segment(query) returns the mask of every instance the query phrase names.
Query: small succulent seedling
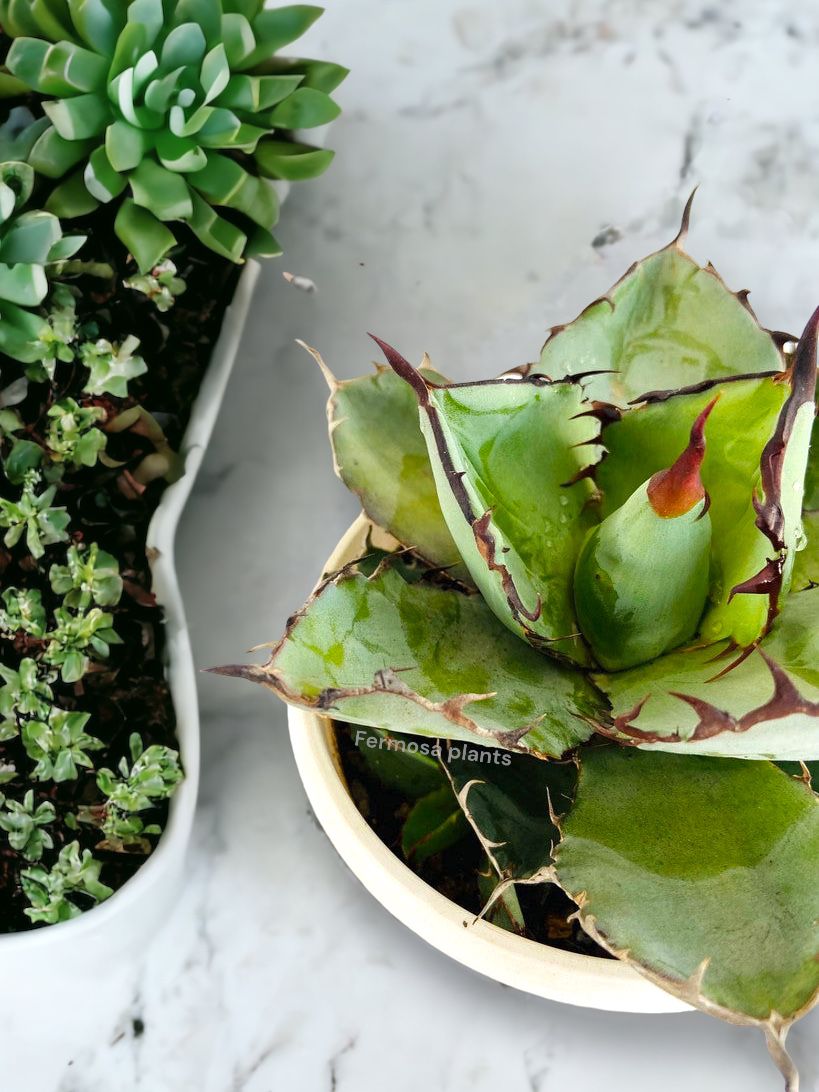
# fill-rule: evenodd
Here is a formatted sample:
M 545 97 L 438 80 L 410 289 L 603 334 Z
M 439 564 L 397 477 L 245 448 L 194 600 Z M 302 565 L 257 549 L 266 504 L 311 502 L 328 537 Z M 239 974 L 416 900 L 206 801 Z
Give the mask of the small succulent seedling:
M 116 852 L 131 851 L 149 852 L 151 846 L 146 837 L 160 834 L 160 827 L 155 823 L 146 823 L 139 813 L 155 808 L 161 801 L 169 799 L 183 776 L 177 752 L 165 746 L 154 744 L 143 750 L 142 738 L 134 732 L 129 740 L 130 760 L 122 758 L 116 772 L 106 768 L 100 769 L 97 775 L 97 785 L 106 798 L 102 805 L 81 808 L 78 817 L 79 821 L 99 827 L 104 837 L 99 847 Z
M 27 657 L 22 659 L 17 670 L 0 663 L 0 676 L 5 681 L 0 690 L 0 715 L 4 718 L 0 722 L 0 741 L 5 741 L 15 737 L 19 734 L 21 726 L 29 720 L 45 720 L 49 717 L 53 695 L 49 679 L 43 675 L 39 666 L 35 660 Z
M 42 476 L 35 470 L 27 470 L 24 475 L 21 495 L 16 502 L 0 497 L 0 528 L 7 528 L 3 540 L 6 546 L 12 548 L 24 537 L 27 550 L 36 559 L 42 557 L 47 546 L 66 541 L 68 537 L 66 531 L 69 521 L 69 516 L 65 508 L 51 505 L 58 491 L 55 484 L 40 491 Z
M 9 845 L 23 856 L 27 861 L 34 862 L 42 858 L 44 850 L 53 847 L 52 835 L 44 828 L 55 821 L 56 812 L 53 804 L 47 800 L 35 805 L 34 790 L 28 790 L 22 801 L 5 798 L 0 793 L 0 828 L 7 833 Z
M 137 353 L 140 343 L 136 337 L 130 336 L 117 346 L 105 339 L 100 339 L 83 343 L 80 347 L 79 352 L 81 363 L 90 371 L 83 388 L 88 394 L 95 395 L 110 394 L 123 399 L 128 396 L 128 382 L 146 372 L 148 367 L 142 357 Z
M 53 565 L 50 570 L 49 577 L 53 591 L 63 597 L 63 606 L 85 612 L 93 603 L 100 607 L 117 605 L 121 597 L 123 585 L 117 560 L 105 551 L 101 550 L 95 542 L 87 546 L 72 545 L 67 550 L 65 566 Z
M 452 384 L 425 363 L 419 370 L 379 340 L 390 369 L 340 383 L 322 364 L 331 389 L 329 415 L 336 470 L 359 497 L 372 522 L 391 535 L 395 554 L 375 553 L 326 577 L 290 623 L 266 665 L 219 669 L 261 683 L 295 706 L 384 732 L 463 742 L 517 754 L 515 776 L 442 757 L 454 798 L 479 838 L 496 876 L 495 902 L 517 883 L 559 885 L 576 902 L 578 922 L 601 946 L 692 1006 L 761 1029 L 792 1090 L 798 1080 L 784 1045 L 788 1027 L 819 998 L 816 922 L 819 918 L 819 802 L 802 767 L 797 777 L 774 763 L 819 760 L 819 586 L 802 575 L 817 564 L 816 524 L 802 516 L 805 481 L 817 482 L 817 454 L 808 452 L 814 420 L 819 310 L 797 340 L 761 328 L 742 294 L 731 294 L 711 267 L 702 268 L 683 251 L 689 210 L 676 240 L 638 264 L 573 322 L 554 328 L 537 362 L 490 381 Z M 436 796 L 423 831 L 440 831 L 447 805 Z M 565 780 L 570 756 L 579 770 L 573 789 Z M 819 508 L 814 484 L 805 507 Z
M 78 335 L 75 294 L 66 285 L 57 285 L 54 290 L 45 315 L 45 321 L 32 345 L 32 351 L 36 357 L 26 365 L 26 375 L 34 381 L 53 381 L 58 362 L 71 363 L 75 357 L 75 348 Z
M 48 411 L 49 425 L 45 437 L 45 443 L 52 461 L 60 463 L 65 462 L 75 468 L 95 466 L 100 453 L 106 446 L 106 436 L 96 425 L 106 417 L 106 411 L 98 406 L 81 406 L 72 398 L 66 397 L 53 404 Z
M 54 610 L 54 626 L 46 635 L 47 644 L 44 655 L 45 662 L 59 668 L 61 677 L 67 683 L 79 681 L 87 672 L 91 655 L 103 661 L 109 657 L 111 645 L 123 643 L 113 627 L 113 616 L 97 607 L 75 611 L 62 607 Z
M 32 922 L 55 923 L 68 920 L 79 915 L 84 907 L 105 900 L 113 893 L 112 889 L 100 881 L 101 862 L 95 860 L 89 850 L 80 851 L 79 843 L 75 841 L 63 847 L 57 860 L 50 869 L 38 866 L 21 871 L 21 883 L 23 891 L 30 904 L 25 912 Z M 78 904 L 77 895 L 82 900 Z
M 178 242 L 172 223 L 183 222 L 205 246 L 231 261 L 280 252 L 271 232 L 278 218 L 278 200 L 265 178 L 314 175 L 329 163 L 330 154 L 288 142 L 287 131 L 323 125 L 339 113 L 329 94 L 347 73 L 337 66 L 310 61 L 276 62 L 275 51 L 297 39 L 319 16 L 321 9 L 299 5 L 266 11 L 263 0 L 229 3 L 225 0 L 126 0 L 120 3 L 53 0 L 47 4 L 1 0 L 0 23 L 13 40 L 6 62 L 11 74 L 43 99 L 44 118 L 34 122 L 28 136 L 28 160 L 40 175 L 58 181 L 47 206 L 62 219 L 88 213 L 101 204 L 117 204 L 116 232 L 146 275 Z
M 93 768 L 93 761 L 88 752 L 101 749 L 104 745 L 100 740 L 84 731 L 90 719 L 89 713 L 69 712 L 52 708 L 47 721 L 31 719 L 22 726 L 21 735 L 26 753 L 36 764 L 31 774 L 32 778 L 39 781 L 53 780 L 58 783 L 78 778 L 78 767 Z
M 126 280 L 125 286 L 143 295 L 152 302 L 160 313 L 166 313 L 172 309 L 178 297 L 186 291 L 186 282 L 178 274 L 176 266 L 170 259 L 164 259 L 146 274 L 139 274 Z
M 44 638 L 47 619 L 42 600 L 42 594 L 39 589 L 19 589 L 11 587 L 4 590 L 2 594 L 3 605 L 0 609 L 0 631 L 9 636 L 20 632 L 36 639 Z

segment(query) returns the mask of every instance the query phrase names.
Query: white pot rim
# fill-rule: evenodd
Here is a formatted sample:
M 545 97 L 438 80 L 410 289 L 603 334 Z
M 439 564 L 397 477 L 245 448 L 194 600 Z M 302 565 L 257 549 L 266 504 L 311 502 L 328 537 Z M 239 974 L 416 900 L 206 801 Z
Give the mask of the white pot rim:
M 690 1007 L 656 986 L 623 962 L 573 953 L 522 938 L 482 920 L 478 920 L 424 882 L 384 844 L 362 816 L 350 796 L 340 770 L 332 722 L 304 709 L 288 708 L 290 738 L 298 770 L 313 811 L 337 852 L 365 887 L 393 916 L 438 950 L 466 966 L 501 983 L 539 997 L 586 1007 L 634 1013 L 666 1013 L 687 1011 Z M 369 523 L 361 516 L 342 538 L 324 568 L 332 572 L 362 554 Z

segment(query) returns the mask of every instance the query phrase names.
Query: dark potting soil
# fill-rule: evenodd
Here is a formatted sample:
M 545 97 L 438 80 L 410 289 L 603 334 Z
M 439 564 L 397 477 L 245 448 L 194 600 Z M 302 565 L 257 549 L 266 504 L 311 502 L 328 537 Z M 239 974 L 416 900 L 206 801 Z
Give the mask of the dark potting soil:
M 440 893 L 473 915 L 479 914 L 484 906 L 479 890 L 478 875 L 486 870 L 486 855 L 471 827 L 459 842 L 417 865 L 406 861 L 401 849 L 401 831 L 413 802 L 380 782 L 363 759 L 354 742 L 354 727 L 344 723 L 335 723 L 336 737 L 343 771 L 351 796 L 359 811 L 384 844 L 422 879 Z M 526 928 L 524 936 L 535 941 L 579 954 L 612 958 L 582 930 L 577 922 L 568 920 L 578 907 L 554 884 L 518 885 L 516 890 Z
M 103 465 L 67 471 L 53 503 L 69 511 L 72 542 L 95 542 L 118 559 L 125 589 L 119 605 L 113 608 L 114 628 L 123 641 L 78 684 L 52 683 L 56 707 L 90 713 L 87 731 L 104 742 L 105 750 L 93 752 L 94 766 L 115 769 L 121 757 L 127 756 L 130 733 L 139 732 L 146 747 L 156 743 L 176 748 L 175 715 L 165 674 L 163 614 L 153 598 L 146 546 L 147 527 L 168 483 L 163 478 L 136 489 L 127 474 L 156 448 L 147 437 L 131 430 L 108 436 L 106 455 L 123 465 L 110 468 Z M 129 382 L 129 398 L 89 397 L 80 393 L 88 371 L 79 363 L 57 364 L 54 384 L 30 382 L 27 399 L 16 407 L 29 428 L 17 437 L 39 440 L 46 428 L 46 412 L 54 399 L 70 397 L 105 406 L 110 417 L 139 404 L 159 422 L 171 447 L 177 451 L 239 274 L 237 267 L 202 247 L 191 234 L 180 229 L 181 248 L 171 255 L 188 287 L 170 311 L 162 315 L 146 297 L 122 284 L 137 271 L 113 233 L 113 213 L 105 206 L 89 217 L 66 224 L 66 231 L 87 233 L 88 240 L 77 259 L 110 263 L 116 274 L 111 280 L 84 275 L 72 283 L 81 289 L 77 321 L 98 326 L 98 336 L 117 343 L 132 335 L 142 341 L 138 352 L 148 366 L 147 373 Z M 36 802 L 54 801 L 59 821 L 49 827 L 55 842 L 41 862 L 48 868 L 65 842 L 77 840 L 103 862 L 101 880 L 116 891 L 145 861 L 145 854 L 97 849 L 102 835 L 95 827 L 81 823 L 76 831 L 62 827 L 59 818 L 83 805 L 97 805 L 101 798 L 93 771 L 81 770 L 76 781 L 31 783 Z M 35 563 L 21 542 L 10 551 L 0 544 L 0 587 L 37 587 L 49 614 L 60 601 L 49 588 L 48 572 L 53 562 L 63 563 L 67 543 L 46 548 L 45 555 Z M 28 864 L 0 838 L 0 933 L 32 928 L 23 911 L 28 904 L 19 886 L 19 871 Z M 1 661 L 14 669 L 24 655 L 37 655 L 43 642 L 21 635 L 0 645 Z M 0 762 L 12 762 L 23 775 L 33 767 L 18 738 L 0 744 Z M 0 386 L 5 387 L 23 374 L 23 365 L 0 355 Z M 168 802 L 139 816 L 146 822 L 165 824 Z M 11 498 L 20 493 L 1 476 L 0 491 Z M 7 787 L 11 795 L 21 795 L 17 780 Z

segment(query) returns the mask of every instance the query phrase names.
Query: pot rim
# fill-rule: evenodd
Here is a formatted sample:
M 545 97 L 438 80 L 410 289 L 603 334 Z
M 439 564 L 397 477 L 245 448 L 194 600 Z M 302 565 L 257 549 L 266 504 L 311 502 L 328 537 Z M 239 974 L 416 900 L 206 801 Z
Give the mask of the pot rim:
M 383 843 L 354 805 L 341 772 L 332 720 L 292 706 L 288 708 L 290 740 L 300 776 L 313 811 L 335 849 L 363 885 L 394 917 L 438 950 L 466 966 L 498 982 L 539 997 L 586 1007 L 634 1013 L 668 1013 L 688 1011 L 691 1007 L 664 991 L 623 962 L 570 952 L 526 939 L 473 916 L 423 881 Z M 325 572 L 334 571 L 362 555 L 372 525 L 362 514 L 346 532 L 325 564 Z

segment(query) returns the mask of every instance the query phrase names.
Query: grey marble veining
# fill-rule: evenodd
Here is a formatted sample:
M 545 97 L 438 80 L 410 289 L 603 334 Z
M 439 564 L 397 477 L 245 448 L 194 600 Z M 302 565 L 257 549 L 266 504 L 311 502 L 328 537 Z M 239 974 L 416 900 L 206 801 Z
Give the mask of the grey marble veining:
M 324 180 L 295 189 L 280 229 L 287 257 L 266 269 L 216 434 L 180 534 L 177 557 L 200 665 L 237 660 L 249 646 L 277 637 L 289 612 L 300 604 L 356 507 L 332 474 L 325 435 L 323 379 L 294 338 L 314 344 L 342 377 L 362 371 L 373 354 L 364 332 L 374 330 L 415 360 L 427 349 L 437 367 L 459 378 L 490 375 L 536 355 L 550 325 L 570 318 L 636 259 L 673 236 L 685 196 L 699 183 L 689 247 L 700 260 L 711 259 L 734 288 L 748 287 L 763 323 L 797 331 L 819 299 L 819 8 L 811 4 L 677 0 L 334 0 L 311 34 L 311 51 L 349 63 L 354 72 L 339 94 L 346 113 L 331 135 L 338 159 Z M 239 682 L 202 677 L 204 774 L 187 891 L 155 944 L 75 982 L 54 968 L 53 981 L 32 983 L 29 999 L 1 995 L 5 1086 L 16 1092 L 225 1092 L 375 1092 L 387 1084 L 397 1092 L 482 1092 L 566 1089 L 762 1092 L 780 1087 L 758 1036 L 696 1015 L 643 1018 L 583 1011 L 532 999 L 484 980 L 439 956 L 387 916 L 340 863 L 308 811 L 289 751 L 284 710 L 263 692 Z M 819 1019 L 814 1013 L 791 1036 L 806 1092 L 819 1090 Z M 284 283 L 283 270 L 314 279 L 318 292 L 304 293 Z M 47 994 L 62 1015 L 37 1021 L 37 999 Z

